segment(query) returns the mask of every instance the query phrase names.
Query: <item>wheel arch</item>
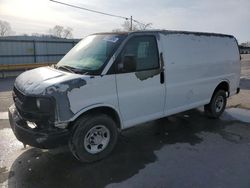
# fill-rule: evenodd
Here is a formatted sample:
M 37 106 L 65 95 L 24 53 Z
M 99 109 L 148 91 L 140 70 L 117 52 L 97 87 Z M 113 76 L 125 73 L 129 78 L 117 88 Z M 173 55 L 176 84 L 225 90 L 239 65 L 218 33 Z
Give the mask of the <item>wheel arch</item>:
M 105 114 L 109 116 L 116 122 L 118 130 L 121 130 L 123 126 L 122 124 L 122 120 L 118 110 L 116 110 L 116 108 L 110 105 L 104 104 L 97 104 L 85 108 L 80 111 L 71 119 L 70 124 L 74 124 L 74 122 L 78 120 L 81 117 L 87 114 L 94 113 L 101 113 Z
M 224 90 L 227 94 L 227 97 L 231 96 L 230 95 L 230 85 L 228 80 L 224 80 L 220 82 L 214 90 L 213 95 L 212 93 L 211 100 L 212 98 L 215 94 L 216 92 L 220 90 Z

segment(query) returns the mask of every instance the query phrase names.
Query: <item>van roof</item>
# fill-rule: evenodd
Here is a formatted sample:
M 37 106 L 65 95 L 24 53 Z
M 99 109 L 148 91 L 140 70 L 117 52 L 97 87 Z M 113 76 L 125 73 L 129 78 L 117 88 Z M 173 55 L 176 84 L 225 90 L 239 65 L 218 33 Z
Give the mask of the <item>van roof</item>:
M 227 37 L 234 38 L 234 36 L 226 34 L 216 33 L 201 32 L 187 31 L 168 30 L 146 30 L 142 31 L 138 31 L 124 32 L 111 32 L 95 33 L 96 34 L 118 34 L 127 35 L 137 33 L 154 33 L 171 34 L 189 34 L 201 36 L 212 36 Z

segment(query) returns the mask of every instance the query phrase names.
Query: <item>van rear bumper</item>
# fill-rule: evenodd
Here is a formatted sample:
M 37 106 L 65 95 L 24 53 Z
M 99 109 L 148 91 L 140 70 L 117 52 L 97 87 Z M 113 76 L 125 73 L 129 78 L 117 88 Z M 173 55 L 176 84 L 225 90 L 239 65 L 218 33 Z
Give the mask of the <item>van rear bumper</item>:
M 49 127 L 48 129 L 43 129 L 33 128 L 33 129 L 28 126 L 26 121 L 21 118 L 14 105 L 13 105 L 9 108 L 8 112 L 10 125 L 13 131 L 13 132 L 18 140 L 25 144 L 39 148 L 46 149 L 54 148 L 67 144 L 69 136 L 69 131 L 66 129 L 62 129 Z

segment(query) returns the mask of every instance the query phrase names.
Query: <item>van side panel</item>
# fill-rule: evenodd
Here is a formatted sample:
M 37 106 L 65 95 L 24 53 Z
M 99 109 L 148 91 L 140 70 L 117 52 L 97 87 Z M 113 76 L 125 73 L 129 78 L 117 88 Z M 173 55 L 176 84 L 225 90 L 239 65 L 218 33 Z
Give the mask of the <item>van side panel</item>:
M 165 114 L 168 115 L 185 110 L 208 104 L 217 85 L 223 81 L 227 81 L 230 86 L 230 93 L 234 94 L 239 84 L 240 68 L 238 47 L 235 39 L 224 36 L 220 36 L 191 34 L 161 34 L 161 39 L 164 52 L 166 82 L 166 105 Z

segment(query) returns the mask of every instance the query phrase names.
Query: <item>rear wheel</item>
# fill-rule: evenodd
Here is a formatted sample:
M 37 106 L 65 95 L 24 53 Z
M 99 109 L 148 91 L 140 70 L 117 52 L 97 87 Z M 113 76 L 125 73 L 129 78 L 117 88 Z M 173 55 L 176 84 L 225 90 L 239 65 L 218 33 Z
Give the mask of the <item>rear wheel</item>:
M 209 104 L 205 105 L 204 108 L 207 115 L 212 118 L 219 118 L 222 113 L 224 112 L 226 105 L 227 101 L 226 92 L 223 90 L 218 90 L 213 96 Z
M 69 141 L 69 146 L 72 153 L 76 158 L 82 162 L 92 162 L 103 159 L 105 157 L 112 151 L 117 141 L 118 136 L 116 122 L 115 124 L 114 120 L 105 114 L 98 114 L 94 115 L 87 115 L 82 117 L 76 121 L 71 137 Z

